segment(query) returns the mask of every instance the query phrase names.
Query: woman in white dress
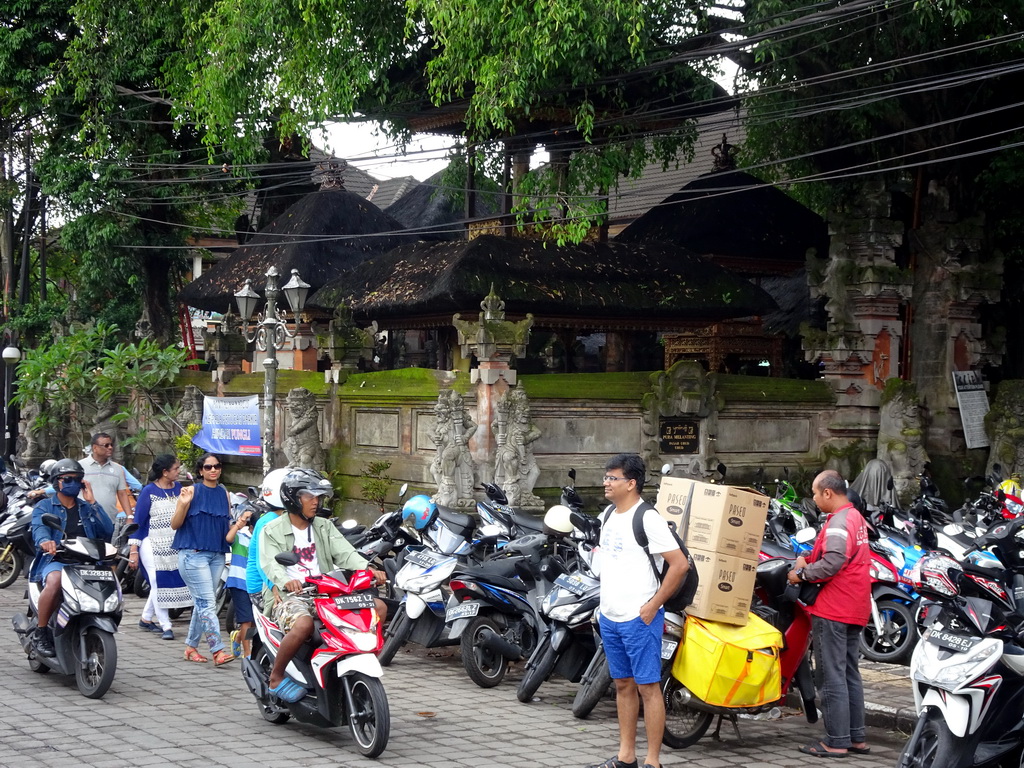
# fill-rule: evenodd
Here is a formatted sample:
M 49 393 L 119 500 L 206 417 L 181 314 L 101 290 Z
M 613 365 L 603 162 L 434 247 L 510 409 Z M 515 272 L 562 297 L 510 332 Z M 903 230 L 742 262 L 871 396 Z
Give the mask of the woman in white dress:
M 178 552 L 171 547 L 175 532 L 170 524 L 182 488 L 178 480 L 180 463 L 173 454 L 165 454 L 155 457 L 149 476 L 149 483 L 140 491 L 135 510 L 135 522 L 140 528 L 129 539 L 130 548 L 129 567 L 137 567 L 140 558 L 150 584 L 150 593 L 139 622 L 140 629 L 161 633 L 163 640 L 174 640 L 168 609 L 191 606 L 191 596 L 178 570 Z

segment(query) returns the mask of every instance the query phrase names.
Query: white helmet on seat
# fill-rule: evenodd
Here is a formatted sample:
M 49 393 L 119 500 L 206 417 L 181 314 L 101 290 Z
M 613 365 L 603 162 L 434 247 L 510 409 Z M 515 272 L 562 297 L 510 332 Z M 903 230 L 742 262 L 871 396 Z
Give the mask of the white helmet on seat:
M 549 508 L 543 519 L 544 528 L 547 533 L 558 535 L 566 535 L 571 533 L 574 527 L 570 519 L 572 512 L 570 508 L 564 505 L 558 504 Z
M 285 505 L 281 494 L 281 486 L 284 479 L 292 468 L 288 467 L 273 470 L 265 476 L 261 489 L 261 497 L 263 501 L 273 508 L 279 510 L 284 509 Z

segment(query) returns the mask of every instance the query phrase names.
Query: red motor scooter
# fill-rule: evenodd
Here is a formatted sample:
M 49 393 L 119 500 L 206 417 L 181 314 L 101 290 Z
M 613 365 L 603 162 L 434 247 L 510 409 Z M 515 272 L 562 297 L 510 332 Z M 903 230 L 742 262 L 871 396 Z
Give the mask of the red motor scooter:
M 376 656 L 383 644 L 383 632 L 374 607 L 377 593 L 373 574 L 369 570 L 338 571 L 308 578 L 300 596 L 312 603 L 316 614 L 315 631 L 310 641 L 303 645 L 287 666 L 287 675 L 307 688 L 307 696 L 294 703 L 285 703 L 269 692 L 269 678 L 284 632 L 260 611 L 255 611 L 256 628 L 253 634 L 251 656 L 242 660 L 242 677 L 256 698 L 262 716 L 271 723 L 284 724 L 290 717 L 325 728 L 347 724 L 361 754 L 371 758 L 379 756 L 387 746 L 390 730 L 390 713 L 386 693 L 381 681 L 383 671 Z M 294 553 L 282 553 L 275 558 L 284 565 L 293 565 L 299 560 Z
M 715 733 L 717 738 L 724 717 L 737 727 L 737 714 L 768 714 L 786 695 L 794 684 L 800 690 L 807 722 L 814 723 L 817 719 L 812 672 L 807 659 L 811 638 L 811 620 L 798 598 L 800 586 L 788 584 L 787 577 L 793 562 L 783 558 L 774 558 L 757 564 L 755 603 L 751 610 L 781 632 L 784 641 L 777 660 L 780 683 L 780 700 L 747 705 L 740 699 L 727 706 L 709 703 L 687 688 L 673 673 L 663 678 L 662 688 L 666 709 L 666 721 L 663 741 L 667 746 L 678 749 L 692 746 L 703 736 L 717 714 L 719 721 Z

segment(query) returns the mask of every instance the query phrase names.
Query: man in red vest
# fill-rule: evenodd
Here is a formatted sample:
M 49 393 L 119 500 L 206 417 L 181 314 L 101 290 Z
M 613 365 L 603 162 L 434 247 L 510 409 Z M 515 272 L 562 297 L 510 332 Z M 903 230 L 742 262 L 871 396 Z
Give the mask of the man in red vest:
M 812 616 L 813 640 L 824 718 L 825 738 L 800 747 L 800 752 L 821 757 L 844 757 L 850 754 L 867 754 L 869 749 L 865 741 L 865 723 L 863 686 L 858 666 L 860 635 L 870 616 L 870 592 L 868 531 L 866 522 L 848 498 L 846 481 L 835 470 L 826 470 L 816 477 L 812 486 L 814 502 L 827 517 L 809 558 L 798 557 L 788 579 L 794 583 L 801 581 L 824 583 L 817 598 L 807 609 Z

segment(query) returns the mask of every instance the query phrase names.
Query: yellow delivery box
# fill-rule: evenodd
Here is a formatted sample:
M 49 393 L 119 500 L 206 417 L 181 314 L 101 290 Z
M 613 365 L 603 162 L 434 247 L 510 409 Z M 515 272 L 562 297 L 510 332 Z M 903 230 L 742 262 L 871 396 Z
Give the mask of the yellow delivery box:
M 757 561 L 744 559 L 696 549 L 691 549 L 690 553 L 699 577 L 699 584 L 692 603 L 686 610 L 687 614 L 708 620 L 741 626 L 746 624 L 754 590 Z
M 683 478 L 664 477 L 661 482 L 655 507 L 672 524 L 688 548 L 753 560 L 758 558 L 768 510 L 768 497 L 754 490 L 723 485 L 705 483 Z
M 686 618 L 684 640 L 674 659 L 672 674 L 698 698 L 709 705 L 728 707 L 749 707 L 772 703 L 781 698 L 781 675 L 779 657 L 783 644 L 782 634 L 773 626 L 751 613 L 749 623 L 742 628 L 690 617 Z

